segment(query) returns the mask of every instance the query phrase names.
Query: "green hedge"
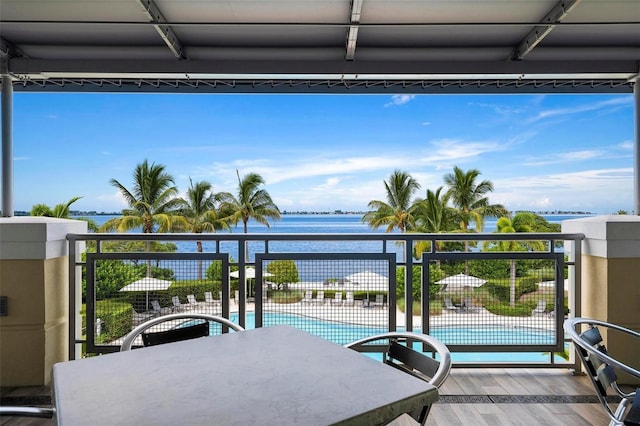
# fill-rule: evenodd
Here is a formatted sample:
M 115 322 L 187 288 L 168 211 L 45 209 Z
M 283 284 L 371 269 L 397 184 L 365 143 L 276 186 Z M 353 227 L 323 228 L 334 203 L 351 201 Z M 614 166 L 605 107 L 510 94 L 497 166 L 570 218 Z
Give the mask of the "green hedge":
M 510 283 L 506 280 L 499 281 L 489 281 L 482 286 L 490 293 L 489 294 L 504 302 L 509 302 L 510 296 Z M 517 301 L 522 295 L 537 291 L 538 287 L 539 278 L 535 277 L 516 278 L 515 297 Z
M 124 302 L 109 300 L 96 301 L 96 318 L 101 319 L 101 332 L 100 336 L 96 336 L 96 344 L 105 343 L 119 338 L 127 334 L 132 329 L 133 323 L 133 307 L 129 304 Z M 86 334 L 86 329 L 87 325 L 86 318 L 86 305 L 83 304 L 81 309 L 82 327 Z

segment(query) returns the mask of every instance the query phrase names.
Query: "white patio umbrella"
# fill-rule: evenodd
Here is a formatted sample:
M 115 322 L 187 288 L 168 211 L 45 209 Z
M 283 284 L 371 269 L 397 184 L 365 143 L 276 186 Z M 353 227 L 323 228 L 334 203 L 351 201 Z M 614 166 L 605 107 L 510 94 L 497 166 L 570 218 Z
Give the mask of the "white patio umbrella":
M 125 292 L 129 292 L 146 291 L 146 310 L 149 311 L 149 291 L 160 291 L 167 290 L 170 285 L 171 285 L 171 281 L 150 277 L 145 277 L 131 283 L 127 285 L 118 291 Z
M 245 285 L 249 279 L 255 279 L 256 277 L 256 270 L 252 267 L 246 267 L 245 270 Z M 230 272 L 229 276 L 233 278 L 239 278 L 239 271 L 234 271 Z M 270 273 L 265 271 L 263 273 L 263 277 L 269 277 L 274 275 Z M 247 289 L 248 294 L 250 291 L 250 289 Z
M 246 267 L 245 270 L 245 279 L 251 279 L 256 278 L 256 270 L 252 267 Z M 229 276 L 233 278 L 239 278 L 239 271 L 232 271 L 234 272 L 230 272 Z M 263 271 L 263 277 L 267 277 L 272 276 L 274 275 L 270 273 L 265 271 L 264 273 Z
M 387 289 L 389 281 L 387 277 L 377 273 L 369 271 L 364 271 L 362 272 L 354 273 L 346 276 L 345 279 L 355 285 L 361 285 L 369 287 L 377 287 L 383 289 Z
M 388 277 L 382 275 L 374 272 L 368 271 L 364 271 L 362 272 L 355 273 L 345 276 L 347 277 L 343 278 L 354 285 L 358 285 L 365 289 L 367 293 L 367 300 L 369 300 L 369 291 L 384 291 L 388 290 L 389 282 Z
M 447 277 L 435 283 L 442 285 L 444 291 L 448 291 L 461 290 L 467 287 L 476 288 L 474 287 L 479 287 L 486 283 L 486 280 L 472 276 L 461 273 L 451 276 Z

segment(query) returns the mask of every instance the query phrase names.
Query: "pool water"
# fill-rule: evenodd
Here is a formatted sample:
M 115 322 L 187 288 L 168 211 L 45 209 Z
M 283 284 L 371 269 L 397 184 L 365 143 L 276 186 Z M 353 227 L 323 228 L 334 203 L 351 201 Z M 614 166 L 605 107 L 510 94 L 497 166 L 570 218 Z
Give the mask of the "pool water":
M 433 327 L 429 333 L 446 344 L 491 344 L 495 345 L 552 344 L 556 340 L 553 331 L 549 330 L 521 327 L 481 326 L 453 326 L 449 327 Z M 265 312 L 263 318 L 263 327 L 283 324 L 287 324 L 292 326 L 335 342 L 342 345 L 372 335 L 387 332 L 386 328 L 381 328 L 325 321 L 313 318 L 283 313 Z M 549 354 L 540 352 L 481 352 L 477 353 L 459 352 L 452 352 L 452 362 L 468 363 L 473 362 L 492 363 L 504 362 L 523 363 L 549 363 Z M 245 328 L 250 329 L 255 328 L 255 317 L 254 312 L 247 312 Z M 238 314 L 234 313 L 230 316 L 231 321 L 238 323 Z M 555 363 L 567 362 L 555 355 Z

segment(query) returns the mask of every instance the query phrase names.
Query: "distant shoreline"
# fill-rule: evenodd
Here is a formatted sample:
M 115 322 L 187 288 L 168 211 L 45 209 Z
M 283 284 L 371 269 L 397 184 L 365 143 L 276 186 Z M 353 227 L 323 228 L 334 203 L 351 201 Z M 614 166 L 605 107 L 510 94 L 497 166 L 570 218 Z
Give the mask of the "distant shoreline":
M 332 212 L 330 211 L 283 211 L 281 215 L 362 215 L 366 213 L 366 211 L 347 211 L 337 210 Z M 596 215 L 596 213 L 579 211 L 570 211 L 555 210 L 551 211 L 515 211 L 512 213 L 524 212 L 528 212 L 540 215 Z M 107 212 L 85 211 L 79 211 L 71 210 L 70 216 L 78 217 L 79 216 L 121 216 L 123 212 Z M 30 216 L 29 212 L 25 211 L 15 211 L 14 216 Z

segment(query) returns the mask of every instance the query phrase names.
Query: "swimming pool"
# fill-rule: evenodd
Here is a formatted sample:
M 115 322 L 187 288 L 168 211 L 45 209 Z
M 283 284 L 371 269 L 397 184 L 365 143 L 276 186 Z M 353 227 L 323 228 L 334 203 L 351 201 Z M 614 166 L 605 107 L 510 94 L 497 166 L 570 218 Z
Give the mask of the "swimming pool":
M 544 344 L 552 344 L 555 340 L 553 331 L 549 330 L 521 327 L 483 326 L 472 326 L 433 327 L 429 333 L 446 344 L 466 345 L 482 344 L 505 345 Z M 290 325 L 342 345 L 372 335 L 387 332 L 386 328 L 373 327 L 333 322 L 293 314 L 269 312 L 265 312 L 263 318 L 263 327 L 284 324 Z M 454 352 L 451 359 L 455 362 L 528 362 L 550 362 L 548 353 L 532 352 L 502 352 L 480 353 Z M 247 312 L 245 328 L 250 329 L 255 328 L 255 312 Z M 238 323 L 238 313 L 233 313 L 230 319 L 234 322 Z M 561 358 L 556 356 L 555 362 L 560 363 L 565 361 Z

